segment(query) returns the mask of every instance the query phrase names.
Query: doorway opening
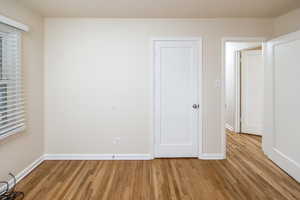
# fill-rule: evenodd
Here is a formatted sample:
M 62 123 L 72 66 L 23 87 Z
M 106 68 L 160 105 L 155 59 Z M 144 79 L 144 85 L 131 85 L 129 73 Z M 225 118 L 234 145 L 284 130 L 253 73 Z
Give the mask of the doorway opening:
M 224 99 L 222 103 L 223 105 L 223 124 L 222 122 L 224 149 L 224 155 L 230 153 L 230 149 L 237 144 L 234 141 L 244 142 L 241 140 L 250 140 L 260 146 L 261 146 L 263 133 L 263 121 L 264 99 L 264 69 L 263 46 L 263 39 L 259 38 L 250 38 L 245 39 L 233 39 L 223 40 L 223 59 L 224 81 Z

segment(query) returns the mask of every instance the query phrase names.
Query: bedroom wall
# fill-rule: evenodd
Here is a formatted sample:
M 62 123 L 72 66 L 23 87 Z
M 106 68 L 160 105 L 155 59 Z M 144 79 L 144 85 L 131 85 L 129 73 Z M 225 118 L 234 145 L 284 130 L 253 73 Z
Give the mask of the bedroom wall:
M 45 150 L 47 154 L 148 154 L 152 152 L 152 143 L 153 125 L 152 112 L 153 90 L 150 40 L 154 37 L 203 37 L 204 46 L 203 81 L 203 137 L 204 145 L 202 150 L 206 153 L 221 153 L 221 89 L 216 86 L 216 80 L 221 80 L 221 39 L 228 36 L 263 37 L 273 36 L 273 19 L 189 19 L 185 20 L 165 19 L 107 19 L 85 18 L 46 18 L 45 23 L 45 69 L 44 73 L 45 81 Z M 113 140 L 116 136 L 121 138 L 120 145 L 113 145 Z
M 30 26 L 30 32 L 23 33 L 22 50 L 22 64 L 25 81 L 27 127 L 26 131 L 20 133 L 6 138 L 0 141 L 0 180 L 7 180 L 9 171 L 16 175 L 32 163 L 44 153 L 43 144 L 43 18 L 22 6 L 14 0 L 0 0 L 0 15 L 3 15 Z

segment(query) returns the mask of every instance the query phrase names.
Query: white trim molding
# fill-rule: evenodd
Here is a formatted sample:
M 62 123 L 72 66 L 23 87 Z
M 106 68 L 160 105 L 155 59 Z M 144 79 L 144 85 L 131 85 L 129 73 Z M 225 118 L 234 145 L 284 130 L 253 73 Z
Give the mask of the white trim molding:
M 6 134 L 2 135 L 0 135 L 0 140 L 2 140 L 12 135 L 22 133 L 22 131 L 26 130 L 26 127 L 24 126 L 20 128 L 18 128 Z
M 0 23 L 6 24 L 10 26 L 14 27 L 23 31 L 28 32 L 29 30 L 29 26 L 26 25 L 14 20 L 9 18 L 2 15 L 0 15 Z
M 277 164 L 280 168 L 286 172 L 292 177 L 300 183 L 300 163 L 297 162 L 293 159 L 288 156 L 277 149 L 276 148 L 272 148 L 273 152 L 274 151 L 270 156 L 271 160 Z M 279 155 L 276 155 L 277 154 Z
M 225 154 L 219 153 L 204 153 L 201 155 L 199 155 L 199 159 L 204 160 L 221 160 L 226 159 L 226 158 Z
M 42 156 L 40 157 L 27 167 L 19 173 L 16 176 L 17 183 L 23 179 L 25 177 L 37 167 L 44 161 L 44 156 Z M 0 194 L 4 192 L 6 189 L 6 185 L 4 185 L 0 187 Z M 9 180 L 8 181 L 9 185 L 11 188 L 14 184 L 14 180 L 12 179 L 11 179 Z
M 241 103 L 241 85 L 240 83 L 241 79 L 240 74 L 241 76 L 241 51 L 239 50 L 237 51 L 235 51 L 235 62 L 234 66 L 235 70 L 235 112 L 234 127 L 234 131 L 238 133 L 241 132 L 241 107 L 240 109 Z
M 225 128 L 231 131 L 234 131 L 234 128 L 230 125 L 227 123 L 225 124 Z
M 154 158 L 150 155 L 152 154 L 45 154 L 44 156 L 44 160 L 151 160 Z

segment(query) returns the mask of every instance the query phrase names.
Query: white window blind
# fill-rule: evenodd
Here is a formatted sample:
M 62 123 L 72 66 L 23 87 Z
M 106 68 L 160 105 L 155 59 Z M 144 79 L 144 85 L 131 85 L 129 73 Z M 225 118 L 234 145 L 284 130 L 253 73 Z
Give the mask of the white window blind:
M 22 77 L 21 62 L 21 31 L 4 24 L 0 23 L 0 139 L 25 129 L 25 117 L 24 102 Z

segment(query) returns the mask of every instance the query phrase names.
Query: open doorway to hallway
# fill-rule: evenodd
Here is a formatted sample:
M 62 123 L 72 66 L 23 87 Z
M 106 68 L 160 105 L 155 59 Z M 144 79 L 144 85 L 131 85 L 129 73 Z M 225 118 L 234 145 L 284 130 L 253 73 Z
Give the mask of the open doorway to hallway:
M 230 141 L 242 136 L 243 138 L 248 137 L 257 143 L 261 150 L 261 144 L 263 132 L 264 86 L 264 63 L 262 47 L 262 42 L 258 40 L 256 41 L 226 41 L 224 47 L 225 56 L 224 54 L 225 78 L 225 127 L 225 131 L 227 138 L 227 154 L 230 153 L 232 143 Z
M 262 157 L 269 159 L 290 176 L 299 182 L 300 178 L 299 149 L 299 134 L 295 134 L 299 124 L 299 93 L 295 92 L 295 87 L 299 81 L 299 63 L 300 35 L 300 31 L 299 31 L 268 40 L 261 38 L 223 38 L 222 43 L 222 82 L 224 85 L 222 88 L 222 119 L 221 123 L 222 131 L 222 151 L 229 160 L 236 157 L 240 152 L 247 157 L 252 153 L 256 156 L 262 155 Z M 259 67 L 262 59 L 264 63 Z M 253 56 L 261 58 L 254 59 Z M 246 154 L 245 150 L 250 150 Z

